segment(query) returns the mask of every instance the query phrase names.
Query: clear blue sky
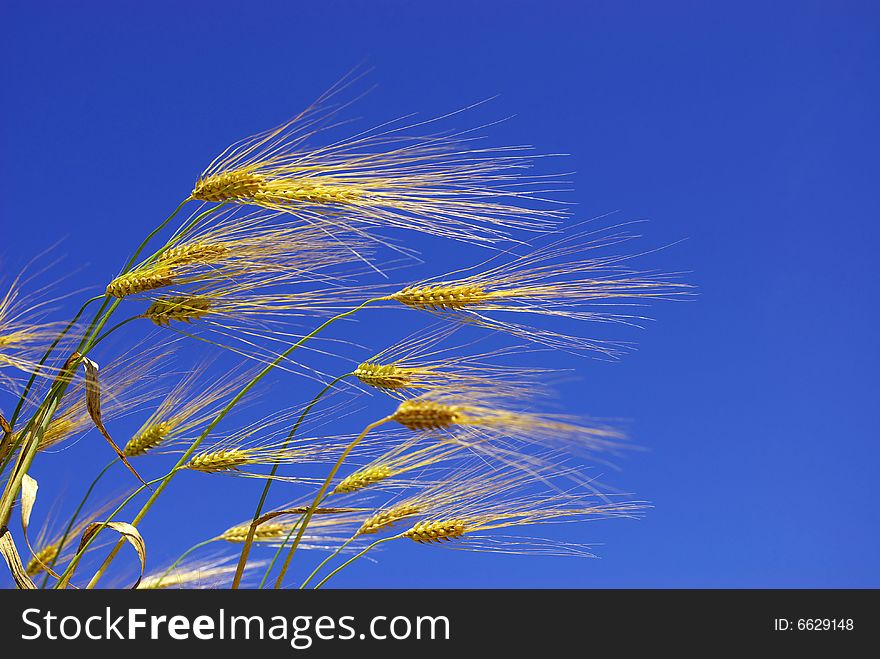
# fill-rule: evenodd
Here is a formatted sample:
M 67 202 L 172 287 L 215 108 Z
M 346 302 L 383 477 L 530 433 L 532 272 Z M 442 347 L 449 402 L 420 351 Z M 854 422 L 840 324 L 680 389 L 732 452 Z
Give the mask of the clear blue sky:
M 146 232 L 187 194 L 202 167 L 227 143 L 285 120 L 356 64 L 367 63 L 378 88 L 356 110 L 369 125 L 414 111 L 428 117 L 497 94 L 488 115 L 516 117 L 490 131 L 497 144 L 527 142 L 546 152 L 572 153 L 578 219 L 616 210 L 620 219 L 649 219 L 646 236 L 652 245 L 688 238 L 655 261 L 667 269 L 687 270 L 700 295 L 690 303 L 657 305 L 647 330 L 620 337 L 639 341 L 640 350 L 617 364 L 586 360 L 578 366 L 583 380 L 561 386 L 562 403 L 571 411 L 628 420 L 636 441 L 650 450 L 628 455 L 606 479 L 655 505 L 644 520 L 597 523 L 572 532 L 581 541 L 598 543 L 599 560 L 505 557 L 399 545 L 339 576 L 340 586 L 757 587 L 880 586 L 876 472 L 880 455 L 876 285 L 878 244 L 877 164 L 880 99 L 880 11 L 872 2 L 672 3 L 604 2 L 189 2 L 4 2 L 1 10 L 0 203 L 3 275 L 59 239 L 65 290 L 102 286 Z M 177 550 L 250 515 L 261 483 L 237 480 L 210 483 L 183 475 L 142 527 L 154 566 L 174 557 Z M 41 484 L 38 518 L 57 494 L 80 495 L 89 475 L 110 459 L 103 438 L 92 432 L 70 450 L 41 458 L 33 469 Z M 464 258 L 447 244 L 425 241 L 427 265 L 412 274 L 437 274 Z M 263 402 L 303 401 L 314 391 L 314 382 L 280 377 Z M 389 327 L 374 317 L 359 324 L 358 341 L 381 348 Z M 123 436 L 132 426 L 123 422 L 113 429 Z

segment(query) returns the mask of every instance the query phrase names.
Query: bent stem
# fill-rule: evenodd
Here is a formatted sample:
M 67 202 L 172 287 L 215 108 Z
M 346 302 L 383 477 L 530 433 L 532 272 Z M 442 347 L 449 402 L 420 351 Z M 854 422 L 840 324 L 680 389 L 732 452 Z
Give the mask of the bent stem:
M 315 590 L 321 588 L 331 578 L 343 569 L 365 554 L 373 548 L 382 543 L 397 539 L 402 538 L 404 534 L 399 534 L 397 535 L 380 539 L 371 544 L 354 556 L 329 573 L 326 577 L 315 586 Z
M 127 324 L 133 321 L 140 319 L 142 317 L 139 315 L 137 316 L 133 316 L 121 321 L 109 329 L 104 332 L 90 343 L 90 348 L 93 347 L 99 343 L 109 335 Z
M 57 550 L 49 565 L 50 569 L 54 567 L 65 545 L 70 533 L 82 510 L 98 482 L 103 476 L 118 460 L 113 460 L 102 469 L 91 483 L 67 525 L 61 538 L 58 543 Z M 50 575 L 47 570 L 40 588 L 45 588 Z
M 14 428 L 20 413 L 34 383 L 47 359 L 70 329 L 74 326 L 89 305 L 93 302 L 104 299 L 104 296 L 95 296 L 84 303 L 74 317 L 57 336 L 44 353 L 30 377 L 19 399 L 9 422 L 10 427 Z M 25 433 L 11 435 L 8 439 L 12 441 L 11 445 L 0 445 L 0 454 L 5 456 L 0 463 L 0 475 L 4 472 L 21 442 Z
M 79 359 L 70 361 L 62 368 L 56 381 L 50 390 L 50 395 L 37 409 L 33 417 L 22 432 L 22 438 L 30 433 L 26 444 L 17 454 L 16 462 L 8 479 L 0 501 L 0 532 L 6 530 L 24 476 L 27 472 L 38 450 L 41 441 L 63 393 L 72 378 L 73 370 L 79 362 Z M 35 429 L 31 430 L 35 420 L 39 420 Z M 56 391 L 61 393 L 53 395 Z
M 308 576 L 299 587 L 300 589 L 304 589 L 307 585 L 325 565 L 333 559 L 351 543 L 358 537 L 354 535 L 342 544 L 332 553 L 325 558 Z
M 23 477 L 27 473 L 38 450 L 40 441 L 61 399 L 70 383 L 72 374 L 81 362 L 81 358 L 69 362 L 70 372 L 56 379 L 43 402 L 38 408 L 22 434 L 22 438 L 39 417 L 39 425 L 31 434 L 29 443 L 19 452 L 17 461 L 0 499 L 0 529 L 5 529 L 11 516 L 12 508 L 20 490 Z M 75 352 L 84 355 L 94 344 L 93 339 L 101 331 L 121 300 L 115 300 L 108 309 L 109 296 L 105 295 L 101 306 L 90 323 Z M 189 200 L 188 197 L 177 206 L 173 212 L 141 242 L 123 269 L 123 273 L 128 272 L 147 245 L 178 213 Z M 53 349 L 87 306 L 87 302 L 53 345 Z M 155 258 L 161 250 L 151 257 Z M 215 210 L 210 208 L 206 213 Z M 48 351 L 43 361 L 48 357 Z M 18 408 L 19 412 L 22 399 Z
M 293 524 L 282 542 L 277 549 L 263 576 L 258 589 L 263 589 L 278 559 L 290 540 L 303 518 L 301 515 L 300 518 Z
M 270 472 L 249 528 L 239 560 L 231 587 L 236 590 L 240 584 L 258 524 L 258 519 L 261 514 L 280 462 L 275 462 Z M 339 382 L 347 377 L 352 376 L 351 372 L 337 377 L 324 387 L 313 399 L 303 411 L 293 426 L 280 449 L 285 449 L 294 436 L 302 422 L 313 407 L 325 394 Z
M 20 413 L 24 403 L 40 371 L 48 358 L 63 338 L 76 323 L 91 303 L 104 299 L 104 295 L 100 295 L 91 298 L 86 301 L 72 319 L 52 342 L 43 355 L 30 377 L 17 404 L 9 424 L 13 427 Z
M 166 475 L 131 523 L 135 528 L 149 511 L 152 506 L 168 485 L 176 473 L 190 458 L 204 440 L 243 397 L 280 363 L 294 351 L 335 321 L 353 314 L 370 304 L 385 298 L 372 298 L 353 308 L 337 315 L 327 320 L 314 330 L 299 340 L 281 354 L 261 371 L 227 404 L 183 454 L 173 469 Z M 124 544 L 125 540 L 120 540 L 115 546 L 88 584 L 86 588 L 94 588 Z
M 156 583 L 156 587 L 160 587 L 162 582 L 175 567 L 179 564 L 189 555 L 195 551 L 218 540 L 218 538 L 212 538 L 198 543 L 194 545 L 181 554 L 164 572 L 159 578 Z
M 324 496 L 331 482 L 349 454 L 369 432 L 391 420 L 391 417 L 386 417 L 367 425 L 364 429 L 345 449 L 331 470 L 314 500 L 305 514 L 295 539 L 288 553 L 284 563 L 276 580 L 274 588 L 279 590 L 297 547 L 301 540 L 309 522 Z

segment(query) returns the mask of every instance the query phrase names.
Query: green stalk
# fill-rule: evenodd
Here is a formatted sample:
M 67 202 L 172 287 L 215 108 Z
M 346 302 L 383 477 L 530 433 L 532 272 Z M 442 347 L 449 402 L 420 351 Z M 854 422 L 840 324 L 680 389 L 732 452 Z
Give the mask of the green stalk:
M 275 461 L 266 482 L 251 523 L 241 553 L 231 588 L 235 590 L 239 587 L 247 561 L 249 553 L 257 527 L 257 521 L 261 514 L 271 486 L 280 463 Z M 325 394 L 339 382 L 345 378 L 353 375 L 353 373 L 348 373 L 337 377 L 324 387 L 313 399 L 300 415 L 281 447 L 281 451 L 285 449 L 294 436 L 302 422 L 313 407 Z
M 70 376 L 78 365 L 80 360 L 76 360 L 70 367 L 70 372 L 53 384 L 47 396 L 21 434 L 22 439 L 39 415 L 40 422 L 24 455 L 19 454 L 14 473 L 10 477 L 0 499 L 0 529 L 6 529 L 24 475 L 30 467 L 46 429 L 70 381 Z M 116 299 L 107 310 L 109 297 L 105 295 L 101 307 L 93 318 L 76 351 L 84 354 L 115 329 L 124 325 L 126 321 L 112 328 L 96 339 L 94 338 L 107 322 L 120 301 Z M 178 205 L 173 212 L 142 241 L 122 270 L 122 274 L 127 273 L 135 263 L 137 258 L 156 235 L 168 225 L 191 198 L 187 198 Z M 56 339 L 41 359 L 40 366 L 42 365 L 63 337 L 76 322 L 90 303 L 102 298 L 97 296 L 85 303 L 73 319 Z M 218 210 L 224 205 L 220 204 L 205 211 L 197 216 L 174 234 L 171 243 L 179 241 L 186 231 L 207 215 Z M 34 371 L 24 393 L 16 408 L 14 419 L 16 419 L 38 372 Z M 69 575 L 82 553 L 90 543 L 76 554 L 65 574 Z M 148 263 L 155 259 L 168 244 L 144 261 Z M 118 508 L 117 512 L 133 498 L 134 494 Z M 8 462 L 4 462 L 0 470 L 1 474 Z M 64 579 L 58 584 L 63 587 Z M 143 488 L 138 488 L 136 494 Z
M 181 554 L 164 572 L 156 583 L 157 587 L 161 585 L 162 581 L 167 577 L 169 573 L 189 555 L 202 547 L 217 541 L 219 538 L 212 538 L 198 543 L 194 545 Z
M 118 460 L 113 460 L 102 469 L 92 482 L 72 516 L 59 542 L 55 555 L 49 563 L 49 567 L 53 569 L 61 554 L 70 533 L 84 506 L 98 482 L 103 476 Z M 47 570 L 40 588 L 45 588 L 50 575 Z
M 159 485 L 134 519 L 130 524 L 137 526 L 170 482 L 177 470 L 188 461 L 190 457 L 204 440 L 237 403 L 273 369 L 293 352 L 307 341 L 315 336 L 335 321 L 353 314 L 370 304 L 386 298 L 372 298 L 353 308 L 329 319 L 295 343 L 268 365 L 249 382 L 220 412 L 211 422 L 181 457 L 175 468 L 164 477 Z M 125 542 L 120 540 L 86 587 L 93 588 L 97 583 Z
M 64 328 L 50 345 L 38 363 L 37 367 L 31 375 L 20 398 L 10 421 L 10 424 L 13 428 L 20 413 L 24 403 L 35 381 L 45 362 L 66 334 L 76 323 L 89 305 L 93 302 L 104 299 L 104 295 L 99 295 L 91 298 L 84 303 L 71 321 Z
M 98 528 L 84 544 L 78 550 L 69 563 L 58 582 L 54 587 L 56 589 L 65 589 L 71 577 L 81 558 L 100 533 L 107 525 L 111 521 L 124 509 L 126 505 L 145 489 L 158 482 L 165 477 L 160 477 L 147 482 L 146 484 L 142 484 L 119 505 L 107 518 L 107 520 L 101 522 Z
M 75 324 L 91 302 L 101 300 L 105 296 L 96 296 L 85 302 L 74 317 L 59 334 L 45 352 L 30 377 L 19 399 L 10 421 L 10 426 L 14 429 L 16 422 L 35 380 L 49 356 L 67 333 Z M 0 453 L 5 456 L 0 463 L 0 475 L 4 472 L 26 433 L 16 433 L 9 438 L 14 442 L 11 446 L 0 446 Z
M 380 539 L 376 541 L 329 573 L 326 577 L 315 586 L 315 590 L 321 588 L 327 581 L 344 568 L 352 563 L 376 546 L 382 543 L 403 537 L 403 534 Z
M 299 520 L 294 524 L 291 527 L 283 541 L 279 546 L 275 553 L 272 560 L 267 568 L 259 585 L 259 589 L 263 589 L 281 553 L 296 530 L 304 516 L 300 516 Z
M 344 450 L 331 470 L 321 488 L 306 513 L 293 543 L 277 578 L 274 588 L 279 589 L 292 560 L 294 554 L 301 540 L 311 518 L 319 505 L 335 475 L 349 454 L 370 431 L 389 421 L 392 417 L 386 417 L 375 422 L 368 424 L 364 429 Z
M 23 437 L 31 428 L 38 417 L 39 423 L 35 430 L 31 431 L 31 436 L 26 448 L 19 452 L 17 461 L 0 501 L 0 530 L 7 527 L 15 501 L 18 495 L 23 477 L 27 472 L 37 452 L 41 441 L 59 403 L 71 381 L 76 369 L 91 346 L 90 341 L 93 334 L 99 332 L 120 301 L 116 300 L 96 324 L 97 317 L 91 322 L 86 334 L 74 352 L 81 354 L 80 358 L 70 361 L 57 377 L 48 394 L 22 432 Z M 106 296 L 98 315 L 100 315 L 107 306 L 108 299 Z
M 88 347 L 92 348 L 99 343 L 110 334 L 131 322 L 142 318 L 141 314 L 136 316 L 133 316 L 121 321 L 106 331 L 95 339 Z
M 25 449 L 19 451 L 15 465 L 0 500 L 0 532 L 7 528 L 16 499 L 17 499 L 23 477 L 32 462 L 49 422 L 53 415 L 60 399 L 60 394 L 52 397 L 38 408 L 31 422 L 29 422 L 22 434 L 23 437 L 29 430 L 34 419 L 39 418 L 39 425 L 32 431 Z M 59 387 L 61 394 L 69 382 L 70 373 L 75 363 L 62 371 L 62 381 L 63 387 Z
M 134 264 L 137 258 L 146 246 L 160 231 L 164 229 L 183 207 L 187 203 L 192 199 L 189 197 L 179 204 L 172 213 L 145 238 L 126 264 L 121 274 L 127 273 Z M 188 225 L 192 226 L 192 222 Z
M 0 530 L 7 527 L 15 501 L 18 495 L 23 477 L 28 471 L 37 451 L 40 442 L 61 398 L 70 383 L 70 376 L 79 365 L 80 360 L 75 360 L 70 366 L 70 371 L 57 379 L 50 389 L 46 399 L 38 408 L 25 430 L 31 427 L 35 418 L 40 417 L 40 424 L 32 434 L 30 442 L 23 453 L 19 452 L 15 468 L 8 481 L 0 500 Z M 76 351 L 84 355 L 94 343 L 89 342 L 103 327 L 119 303 L 119 300 L 114 301 L 107 310 L 109 297 L 105 295 L 103 303 L 90 324 Z M 169 217 L 165 220 L 145 238 L 124 267 L 123 273 L 127 272 L 147 245 L 177 214 L 189 200 L 188 198 L 179 204 Z M 72 320 L 65 332 L 73 325 Z
M 325 558 L 308 576 L 299 587 L 300 589 L 304 589 L 307 585 L 325 565 L 333 559 L 352 542 L 358 537 L 354 535 L 342 544 L 332 553 Z

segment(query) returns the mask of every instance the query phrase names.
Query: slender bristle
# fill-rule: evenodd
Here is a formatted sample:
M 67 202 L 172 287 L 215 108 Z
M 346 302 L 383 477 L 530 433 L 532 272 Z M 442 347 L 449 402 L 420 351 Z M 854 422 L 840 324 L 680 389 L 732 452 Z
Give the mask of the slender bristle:
M 55 418 L 50 421 L 43 435 L 41 442 L 40 447 L 43 448 L 56 444 L 63 439 L 73 434 L 81 429 L 84 424 L 84 416 L 79 414 L 77 419 L 72 416 L 60 416 Z
M 466 399 L 473 395 L 482 397 L 490 395 L 500 400 L 519 400 L 543 392 L 544 388 L 539 376 L 551 370 L 510 363 L 510 358 L 518 358 L 527 348 L 521 345 L 504 347 L 480 353 L 473 352 L 474 342 L 463 345 L 443 345 L 460 327 L 454 324 L 438 324 L 437 328 L 423 329 L 391 345 L 358 365 L 353 373 L 361 382 L 396 398 L 403 399 L 448 391 L 454 391 Z
M 632 261 L 660 250 L 602 251 L 638 238 L 624 221 L 609 227 L 581 222 L 562 227 L 568 203 L 553 198 L 569 184 L 543 169 L 547 157 L 526 146 L 493 147 L 485 130 L 499 122 L 489 118 L 471 126 L 444 125 L 482 102 L 432 118 L 410 114 L 344 135 L 348 102 L 336 96 L 361 76 L 347 76 L 294 119 L 228 146 L 201 171 L 189 196 L 151 230 L 105 287 L 104 303 L 93 320 L 84 305 L 70 322 L 42 323 L 62 309 L 39 300 L 18 302 L 17 283 L 0 301 L 0 371 L 14 368 L 17 404 L 9 421 L 0 414 L 0 468 L 10 481 L 2 498 L 2 527 L 18 505 L 26 554 L 5 556 L 17 586 L 34 586 L 21 572 L 57 588 L 94 588 L 127 541 L 135 588 L 243 587 L 247 570 L 260 566 L 250 555 L 277 548 L 259 589 L 271 578 L 283 588 L 295 551 L 317 550 L 325 554 L 299 588 L 320 577 L 316 588 L 381 543 L 403 539 L 458 551 L 590 556 L 579 529 L 567 536 L 557 531 L 559 523 L 638 517 L 649 505 L 603 485 L 590 465 L 625 446 L 623 433 L 608 425 L 574 416 L 591 401 L 582 399 L 570 416 L 547 387 L 574 379 L 531 359 L 539 352 L 561 369 L 571 365 L 555 352 L 588 351 L 614 357 L 628 349 L 625 340 L 566 325 L 593 323 L 597 331 L 641 324 L 644 303 L 690 295 L 676 273 L 633 268 Z M 85 433 L 98 437 L 102 451 L 120 459 L 144 487 L 163 481 L 137 515 L 117 513 L 143 490 L 132 481 L 117 501 L 91 513 L 85 506 L 96 480 L 58 534 L 44 521 L 39 536 L 28 522 L 48 504 L 35 505 L 37 482 L 28 473 L 38 452 Z M 170 479 L 180 470 L 201 471 L 199 492 L 170 512 L 173 522 L 211 522 L 214 527 L 166 568 L 148 575 L 144 519 Z M 475 262 L 389 284 L 408 261 L 430 269 L 438 259 L 420 258 L 419 242 L 400 239 L 399 230 L 482 245 L 492 253 Z M 242 503 L 229 478 L 264 481 L 256 513 L 229 527 L 227 500 Z M 377 345 L 342 329 L 336 321 L 360 319 L 365 310 L 406 317 L 379 328 Z M 147 483 L 127 461 L 150 464 L 157 455 L 175 455 L 170 473 Z M 170 354 L 187 340 L 198 340 L 211 355 L 200 364 Z M 272 386 L 284 396 L 279 404 L 240 409 Z M 285 385 L 278 371 L 307 375 L 312 386 Z M 365 394 L 378 408 L 364 412 L 346 394 Z M 224 548 L 213 557 L 184 560 L 209 546 Z M 130 344 L 125 361 L 112 359 L 126 335 Z M 280 490 L 308 490 L 282 506 Z M 542 539 L 531 529 L 551 523 L 555 531 Z M 152 528 L 174 537 L 174 523 Z M 140 417 L 126 432 L 121 416 Z M 117 546 L 108 554 L 94 550 L 108 542 Z M 153 334 L 174 337 L 157 347 Z
M 362 489 L 391 477 L 394 473 L 389 467 L 382 465 L 376 465 L 355 472 L 342 480 L 334 490 L 335 494 L 350 493 Z
M 223 565 L 224 559 L 201 559 L 174 569 L 164 569 L 143 577 L 138 586 L 137 590 L 150 590 L 196 588 L 217 588 L 228 587 L 225 582 L 236 570 L 235 565 Z M 244 568 L 248 570 L 258 567 L 262 564 L 258 562 Z
M 410 307 L 423 310 L 458 310 L 463 308 L 480 305 L 490 299 L 490 295 L 480 285 L 453 285 L 437 284 L 439 285 L 409 286 L 390 296 L 393 300 Z
M 413 283 L 387 297 L 411 308 L 431 312 L 455 323 L 466 323 L 509 334 L 554 349 L 603 353 L 610 357 L 617 357 L 627 350 L 627 344 L 574 334 L 570 335 L 549 328 L 511 322 L 510 317 L 523 318 L 541 316 L 599 323 L 619 323 L 637 326 L 646 319 L 633 310 L 651 300 L 679 299 L 689 295 L 689 287 L 674 281 L 675 275 L 651 271 L 642 273 L 630 268 L 628 263 L 636 254 L 587 256 L 592 252 L 635 239 L 635 235 L 611 227 L 570 234 L 521 254 L 502 252 L 486 262 L 496 264 L 477 273 L 459 277 L 461 270 L 438 279 Z
M 189 296 L 176 296 L 154 300 L 143 315 L 158 326 L 168 326 L 172 321 L 189 322 L 202 318 L 210 313 L 212 309 L 212 300 L 203 296 L 193 295 Z
M 200 175 L 191 196 L 204 201 L 250 204 L 294 215 L 312 225 L 359 231 L 373 227 L 396 227 L 469 242 L 492 242 L 509 239 L 513 230 L 541 231 L 554 228 L 566 212 L 550 197 L 568 187 L 568 183 L 547 174 L 528 175 L 540 157 L 524 146 L 494 148 L 475 144 L 468 130 L 425 134 L 423 129 L 444 117 L 412 123 L 388 122 L 348 138 L 334 138 L 327 144 L 311 144 L 312 137 L 343 123 L 331 118 L 347 104 L 329 103 L 332 92 L 285 124 L 242 140 L 219 154 Z M 326 119 L 332 125 L 317 128 Z
M 214 418 L 222 406 L 223 401 L 235 391 L 239 389 L 251 375 L 235 371 L 227 373 L 224 378 L 215 378 L 207 373 L 211 362 L 204 362 L 194 368 L 173 387 L 153 409 L 151 414 L 134 434 L 123 450 L 127 456 L 138 456 L 155 449 L 160 446 L 183 438 L 186 434 Z
M 62 328 L 54 323 L 45 322 L 44 318 L 49 304 L 54 303 L 53 299 L 45 299 L 46 288 L 25 295 L 21 287 L 27 280 L 23 270 L 13 281 L 7 290 L 0 289 L 0 390 L 14 391 L 20 393 L 21 386 L 13 371 L 35 376 L 41 375 L 53 377 L 57 374 L 57 369 L 48 365 L 41 357 L 49 344 Z M 5 272 L 5 267 L 0 267 Z
M 391 417 L 395 421 L 412 430 L 425 430 L 445 428 L 457 424 L 461 417 L 461 413 L 458 406 L 427 400 L 409 400 L 403 402 Z
M 418 522 L 414 526 L 403 533 L 403 536 L 419 543 L 426 543 L 446 541 L 452 540 L 460 537 L 466 533 L 465 521 L 458 519 L 447 520 L 424 522 Z
M 140 293 L 168 286 L 174 283 L 173 275 L 167 267 L 162 266 L 142 271 L 135 271 L 116 278 L 109 283 L 106 288 L 106 294 L 119 299 Z
M 30 333 L 26 330 L 21 330 L 17 331 L 0 334 L 0 349 L 23 344 L 30 339 Z

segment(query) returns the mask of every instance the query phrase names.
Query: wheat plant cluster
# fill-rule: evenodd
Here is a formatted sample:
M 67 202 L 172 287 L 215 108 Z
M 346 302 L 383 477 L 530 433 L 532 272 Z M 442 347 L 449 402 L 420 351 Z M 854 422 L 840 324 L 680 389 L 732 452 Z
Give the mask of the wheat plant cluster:
M 612 334 L 642 320 L 646 303 L 687 297 L 689 288 L 673 273 L 640 268 L 646 254 L 631 223 L 577 219 L 566 197 L 568 175 L 541 173 L 562 156 L 542 156 L 525 146 L 489 147 L 490 124 L 460 129 L 473 107 L 428 120 L 396 119 L 359 132 L 348 119 L 356 76 L 349 76 L 288 122 L 228 146 L 198 174 L 177 208 L 157 226 L 71 318 L 51 285 L 39 284 L 44 258 L 5 278 L 0 305 L 0 384 L 2 391 L 0 549 L 17 588 L 157 588 L 322 587 L 348 565 L 365 558 L 379 585 L 390 543 L 431 560 L 438 547 L 486 552 L 591 557 L 583 522 L 640 516 L 649 505 L 604 482 L 603 467 L 630 442 L 616 425 L 553 408 L 553 386 L 590 368 L 591 358 L 616 359 L 630 347 Z M 171 559 L 154 562 L 143 521 L 150 513 L 196 515 L 217 528 L 194 545 L 181 544 Z M 94 473 L 78 468 L 59 501 L 40 500 L 35 464 L 65 460 L 64 448 L 82 441 Z M 421 232 L 426 239 L 484 256 L 458 270 L 410 280 L 406 268 L 423 265 L 411 239 Z M 254 512 L 242 520 L 205 494 L 192 509 L 173 503 L 177 479 L 203 480 L 199 493 L 221 484 Z M 263 410 L 282 387 L 287 404 Z M 560 352 L 571 369 L 560 371 L 550 365 Z M 117 490 L 102 494 L 111 473 Z M 353 409 L 370 420 L 352 424 Z

